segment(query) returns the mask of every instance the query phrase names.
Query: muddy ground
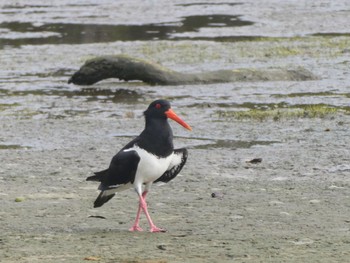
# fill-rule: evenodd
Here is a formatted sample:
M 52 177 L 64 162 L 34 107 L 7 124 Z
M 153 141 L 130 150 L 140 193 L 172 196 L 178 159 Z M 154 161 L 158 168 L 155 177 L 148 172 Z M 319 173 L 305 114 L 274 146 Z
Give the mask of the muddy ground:
M 202 1 L 165 1 L 158 5 L 152 2 L 126 1 L 121 3 L 105 0 L 98 4 L 62 1 L 49 3 L 16 1 L 2 5 L 0 87 L 0 201 L 0 262 L 327 262 L 348 262 L 350 257 L 350 181 L 349 48 L 350 40 L 346 26 L 349 13 L 346 1 L 287 2 L 263 1 L 259 7 L 253 1 L 214 3 L 206 4 Z M 132 233 L 127 230 L 133 222 L 137 207 L 137 195 L 131 190 L 120 193 L 110 202 L 98 209 L 93 209 L 92 204 L 97 195 L 96 184 L 84 181 L 87 176 L 107 167 L 113 154 L 143 129 L 142 111 L 156 98 L 170 99 L 175 111 L 192 126 L 193 132 L 188 132 L 174 122 L 175 146 L 189 148 L 189 159 L 180 176 L 168 184 L 153 187 L 148 199 L 152 217 L 157 225 L 167 229 L 167 233 Z M 319 76 L 319 80 L 299 82 L 252 82 L 205 85 L 151 86 L 138 82 L 125 83 L 114 80 L 107 80 L 87 88 L 67 84 L 68 77 L 86 60 L 94 56 L 121 53 L 156 61 L 175 70 L 192 72 L 232 68 L 304 67 Z M 170 33 L 142 39 L 140 35 L 121 39 L 82 37 L 79 30 L 65 34 L 63 23 L 104 25 L 114 25 L 113 30 L 161 31 L 165 25 L 177 25 L 184 18 L 214 15 L 239 15 L 244 25 L 227 25 L 227 19 L 195 29 L 170 28 Z M 153 25 L 149 28 L 136 28 L 129 25 Z M 255 158 L 262 158 L 260 163 L 248 163 Z M 86 32 L 97 32 L 91 26 L 87 26 Z M 147 230 L 145 217 L 140 223 Z M 225 36 L 235 36 L 235 40 L 228 40 Z M 54 31 L 63 25 L 64 31 Z

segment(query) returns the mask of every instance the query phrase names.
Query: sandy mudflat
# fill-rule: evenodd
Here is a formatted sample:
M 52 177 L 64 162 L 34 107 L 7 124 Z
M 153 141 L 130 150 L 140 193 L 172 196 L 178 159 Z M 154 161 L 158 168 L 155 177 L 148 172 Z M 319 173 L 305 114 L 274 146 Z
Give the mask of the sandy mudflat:
M 191 145 L 189 160 L 180 177 L 166 185 L 153 188 L 149 197 L 150 209 L 156 223 L 167 229 L 168 233 L 131 233 L 127 231 L 135 216 L 137 205 L 137 196 L 132 190 L 121 193 L 100 209 L 91 209 L 96 193 L 96 184 L 84 181 L 85 177 L 97 169 L 102 169 L 108 164 L 111 153 L 130 138 L 113 137 L 108 134 L 116 126 L 110 119 L 101 121 L 90 119 L 71 121 L 60 120 L 52 121 L 10 121 L 2 128 L 8 136 L 14 132 L 18 136 L 26 134 L 26 140 L 34 140 L 39 137 L 43 143 L 51 141 L 55 146 L 44 149 L 22 149 L 2 150 L 1 201 L 1 244 L 2 262 L 80 262 L 86 257 L 93 257 L 103 262 L 202 262 L 260 262 L 300 261 L 309 262 L 344 262 L 349 256 L 349 150 L 345 139 L 349 140 L 348 127 L 350 120 L 349 116 L 338 116 L 331 119 L 259 123 L 261 133 L 268 134 L 275 143 L 238 148 L 245 143 L 232 141 L 226 146 L 216 147 L 215 141 L 204 147 Z M 254 122 L 233 122 L 226 127 L 239 134 L 256 126 Z M 125 128 L 142 125 L 138 118 L 122 122 Z M 44 134 L 54 134 L 65 125 L 65 134 L 48 138 Z M 192 139 L 177 139 L 177 145 L 194 144 Z M 250 164 L 245 162 L 256 157 L 264 159 L 258 164 Z M 212 192 L 223 194 L 223 198 L 212 198 Z M 201 133 L 200 123 L 194 123 L 194 129 Z M 23 202 L 15 202 L 15 198 L 24 198 Z M 142 226 L 147 229 L 146 221 L 143 217 Z M 207 126 L 215 129 L 215 122 Z
M 287 1 L 263 1 L 259 8 L 254 0 L 238 4 L 213 4 L 208 7 L 201 2 L 184 4 L 180 1 L 165 1 L 149 9 L 150 2 L 126 1 L 117 6 L 116 2 L 107 0 L 97 4 L 75 4 L 70 1 L 36 2 L 40 6 L 21 1 L 1 8 L 1 22 L 17 22 L 2 25 L 7 46 L 1 46 L 0 93 L 0 261 L 5 263 L 48 262 L 212 262 L 348 262 L 350 257 L 350 183 L 349 46 L 347 1 Z M 101 208 L 93 210 L 92 205 L 97 195 L 97 184 L 84 181 L 92 173 L 106 168 L 115 152 L 143 129 L 142 112 L 153 99 L 169 98 L 175 111 L 194 128 L 190 133 L 173 122 L 176 147 L 188 147 L 189 153 L 188 162 L 179 176 L 169 184 L 153 187 L 148 198 L 151 215 L 157 225 L 167 229 L 167 233 L 132 233 L 128 231 L 134 220 L 138 200 L 133 190 L 122 192 Z M 88 58 L 107 54 L 125 54 L 155 61 L 175 70 L 193 72 L 217 69 L 291 67 L 301 66 L 319 76 L 319 80 L 302 82 L 253 82 L 179 86 L 152 86 L 135 82 L 129 83 L 107 80 L 90 87 L 80 87 L 67 84 L 68 77 Z M 252 25 L 221 28 L 222 22 L 191 31 L 174 33 L 171 37 L 188 37 L 175 41 L 167 39 L 89 42 L 89 35 L 72 40 L 82 29 L 74 27 L 77 32 L 63 31 L 58 40 L 51 37 L 53 27 L 75 22 L 81 25 L 104 24 L 141 24 L 164 23 L 162 27 L 179 23 L 183 17 L 229 14 L 240 15 L 242 21 L 254 21 Z M 216 37 L 233 36 L 260 36 L 264 38 L 221 42 Z M 142 217 L 141 226 L 147 231 L 147 221 Z M 248 163 L 255 158 L 262 158 L 260 163 Z M 328 110 L 325 114 L 318 112 L 324 106 Z M 28 32 L 23 32 L 17 28 L 27 28 Z M 49 23 L 52 28 L 40 27 Z M 250 117 L 242 111 L 254 113 Z

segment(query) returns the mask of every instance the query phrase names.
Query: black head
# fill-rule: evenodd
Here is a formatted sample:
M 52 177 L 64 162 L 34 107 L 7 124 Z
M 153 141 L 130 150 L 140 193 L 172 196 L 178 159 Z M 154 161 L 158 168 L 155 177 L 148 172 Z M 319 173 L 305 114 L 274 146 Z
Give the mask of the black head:
M 144 113 L 144 114 L 146 117 L 157 118 L 167 118 L 166 112 L 171 108 L 170 103 L 166 100 L 157 100 L 152 102 Z
M 174 120 L 184 127 L 189 130 L 193 129 L 185 122 L 179 117 L 177 115 L 171 108 L 170 103 L 166 100 L 157 100 L 153 102 L 152 102 L 144 113 L 146 120 L 149 119 L 162 119 L 167 120 L 165 119 L 169 118 Z

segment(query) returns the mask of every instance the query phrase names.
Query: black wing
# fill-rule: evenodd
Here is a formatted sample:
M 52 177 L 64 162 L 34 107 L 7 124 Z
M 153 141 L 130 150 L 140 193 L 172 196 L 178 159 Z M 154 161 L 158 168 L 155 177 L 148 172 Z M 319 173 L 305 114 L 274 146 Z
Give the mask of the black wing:
M 159 178 L 155 181 L 155 183 L 158 182 L 165 182 L 165 183 L 170 181 L 176 177 L 182 169 L 186 162 L 187 161 L 188 153 L 187 149 L 183 148 L 181 149 L 175 149 L 174 151 L 174 155 L 173 160 L 170 165 L 167 171 Z
M 135 178 L 136 172 L 140 158 L 137 152 L 133 150 L 122 150 L 113 157 L 111 162 L 109 168 L 100 172 L 95 173 L 95 175 L 87 178 L 88 181 L 97 181 L 101 182 L 99 189 L 104 190 L 111 188 L 109 187 L 114 187 L 121 184 L 125 184 L 130 182 L 133 183 Z
M 128 151 L 122 151 L 115 155 L 112 160 L 110 164 L 108 175 L 109 175 L 106 181 L 101 183 L 107 184 L 109 186 L 129 183 L 129 182 L 133 183 L 135 178 L 136 172 L 140 158 L 137 152 L 133 150 Z

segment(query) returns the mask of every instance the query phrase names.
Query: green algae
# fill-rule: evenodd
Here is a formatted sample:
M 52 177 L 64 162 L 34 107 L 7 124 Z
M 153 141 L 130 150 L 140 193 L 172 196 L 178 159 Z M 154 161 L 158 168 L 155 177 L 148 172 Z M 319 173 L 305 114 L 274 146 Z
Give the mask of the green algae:
M 9 150 L 24 149 L 30 148 L 32 147 L 23 146 L 15 144 L 0 144 L 0 150 Z
M 350 113 L 350 107 L 339 107 L 331 106 L 323 104 L 305 105 L 293 105 L 287 106 L 284 104 L 275 104 L 274 108 L 269 107 L 251 108 L 247 110 L 227 111 L 217 111 L 218 118 L 229 119 L 231 118 L 241 120 L 248 119 L 262 121 L 269 119 L 276 121 L 284 119 L 299 118 L 323 118 L 334 115 L 340 113 Z
M 310 92 L 304 92 L 284 94 L 275 94 L 271 95 L 272 97 L 279 98 L 284 98 L 289 97 L 287 98 L 304 97 L 309 97 L 320 96 L 324 97 L 328 96 L 337 97 L 350 97 L 350 93 L 335 93 L 331 91 L 325 91 L 323 92 L 316 92 L 318 93 Z
M 10 108 L 20 106 L 20 104 L 18 103 L 0 103 L 0 112 Z

